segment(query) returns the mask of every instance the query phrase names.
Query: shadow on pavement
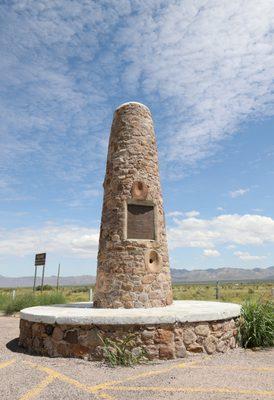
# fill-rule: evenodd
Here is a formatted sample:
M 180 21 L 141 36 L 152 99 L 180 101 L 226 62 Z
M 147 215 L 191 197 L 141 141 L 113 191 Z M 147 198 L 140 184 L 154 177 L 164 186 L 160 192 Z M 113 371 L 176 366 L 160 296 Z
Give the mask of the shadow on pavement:
M 12 352 L 17 353 L 26 354 L 34 356 L 38 356 L 37 354 L 30 352 L 23 348 L 24 347 L 19 346 L 19 338 L 14 338 L 16 339 L 13 339 L 6 344 L 6 348 Z

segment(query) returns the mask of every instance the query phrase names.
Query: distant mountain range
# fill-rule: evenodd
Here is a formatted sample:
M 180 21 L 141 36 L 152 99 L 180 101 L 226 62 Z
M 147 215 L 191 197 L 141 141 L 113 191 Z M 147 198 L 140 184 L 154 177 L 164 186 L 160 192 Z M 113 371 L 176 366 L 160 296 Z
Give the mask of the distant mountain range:
M 227 267 L 214 269 L 210 269 L 202 270 L 202 269 L 190 271 L 186 269 L 171 269 L 172 279 L 173 283 L 186 282 L 200 282 L 223 281 L 240 281 L 263 280 L 274 280 L 274 266 L 266 268 L 261 268 L 247 269 L 232 267 Z
M 173 283 L 189 283 L 225 281 L 241 281 L 264 280 L 274 280 L 274 266 L 267 268 L 256 268 L 252 269 L 234 268 L 230 267 L 226 268 L 209 269 L 203 270 L 194 270 L 190 271 L 186 269 L 171 269 L 172 279 Z M 21 287 L 31 287 L 33 284 L 33 277 L 29 276 L 25 277 L 7 277 L 0 275 L 0 287 L 4 288 Z M 91 285 L 95 283 L 95 276 L 89 275 L 83 275 L 79 276 L 74 276 L 60 277 L 60 286 L 74 286 Z M 56 276 L 45 277 L 45 283 L 54 286 L 56 285 Z M 40 277 L 37 280 L 37 286 L 41 283 Z
M 0 275 L 0 287 L 4 288 L 7 287 L 33 287 L 33 277 L 29 276 L 23 277 L 7 277 Z M 60 286 L 80 286 L 85 285 L 89 286 L 95 283 L 95 276 L 89 275 L 82 275 L 78 276 L 74 276 L 60 277 Z M 57 276 L 46 276 L 44 280 L 44 284 L 53 285 L 51 286 L 56 286 Z M 41 277 L 37 277 L 36 285 L 41 285 Z

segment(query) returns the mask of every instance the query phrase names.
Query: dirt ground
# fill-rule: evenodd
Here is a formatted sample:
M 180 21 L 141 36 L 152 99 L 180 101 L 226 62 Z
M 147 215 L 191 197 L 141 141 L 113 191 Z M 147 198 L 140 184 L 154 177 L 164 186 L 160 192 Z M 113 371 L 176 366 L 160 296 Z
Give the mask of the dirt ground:
M 15 317 L 8 317 L 0 316 L 0 400 L 28 400 L 33 399 L 46 400 L 61 399 L 72 400 L 100 399 L 113 400 L 155 400 L 166 399 L 179 400 L 184 399 L 188 400 L 247 399 L 265 399 L 274 398 L 274 350 L 260 351 L 246 351 L 239 349 L 223 354 L 212 356 L 192 356 L 182 360 L 166 361 L 151 363 L 133 368 L 110 368 L 102 364 L 76 359 L 48 358 L 24 354 L 17 344 L 19 319 Z

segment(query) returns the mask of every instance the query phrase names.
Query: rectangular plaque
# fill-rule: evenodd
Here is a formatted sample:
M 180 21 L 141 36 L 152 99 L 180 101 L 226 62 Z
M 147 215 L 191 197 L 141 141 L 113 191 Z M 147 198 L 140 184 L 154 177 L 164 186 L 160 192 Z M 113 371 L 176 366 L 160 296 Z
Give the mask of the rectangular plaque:
M 127 209 L 127 238 L 132 239 L 142 239 L 155 240 L 155 234 L 154 211 L 154 205 L 148 205 L 128 204 Z
M 35 259 L 35 266 L 39 266 L 43 265 L 41 266 L 45 265 L 46 259 L 46 253 L 38 253 L 40 254 L 36 254 Z

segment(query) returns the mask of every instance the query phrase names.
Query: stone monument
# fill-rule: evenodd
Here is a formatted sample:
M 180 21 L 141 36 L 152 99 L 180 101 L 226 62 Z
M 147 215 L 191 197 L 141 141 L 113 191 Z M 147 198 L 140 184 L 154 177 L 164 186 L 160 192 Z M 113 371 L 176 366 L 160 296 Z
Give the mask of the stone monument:
M 99 245 L 97 275 L 94 300 L 94 307 L 101 308 L 119 308 L 162 307 L 172 303 L 172 292 L 162 196 L 159 175 L 157 148 L 151 113 L 147 107 L 140 103 L 132 102 L 122 105 L 115 111 L 110 136 L 106 172 L 104 183 L 104 195 Z
M 104 196 L 98 257 L 98 265 L 96 287 L 94 302 L 32 307 L 22 310 L 20 314 L 20 333 L 19 344 L 29 351 L 48 356 L 79 357 L 95 360 L 104 358 L 103 339 L 109 338 L 116 339 L 127 337 L 130 332 L 135 338 L 131 350 L 137 352 L 144 348 L 150 359 L 168 359 L 185 357 L 188 352 L 198 352 L 210 354 L 227 351 L 236 347 L 237 328 L 236 323 L 241 311 L 241 305 L 228 303 L 197 301 L 172 301 L 172 294 L 163 206 L 159 177 L 157 151 L 152 119 L 149 109 L 144 105 L 133 102 L 121 105 L 115 112 L 110 136 L 106 174 L 104 184 Z

